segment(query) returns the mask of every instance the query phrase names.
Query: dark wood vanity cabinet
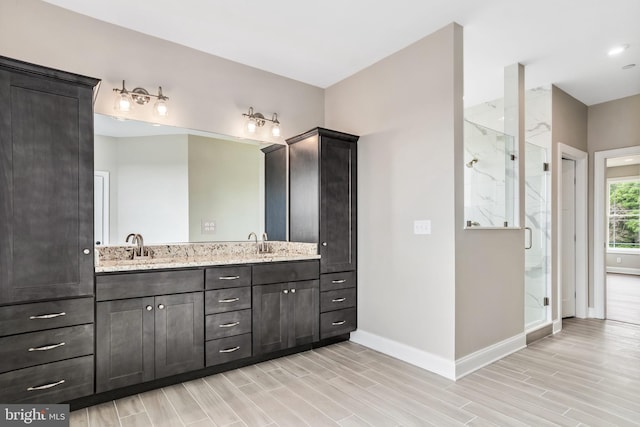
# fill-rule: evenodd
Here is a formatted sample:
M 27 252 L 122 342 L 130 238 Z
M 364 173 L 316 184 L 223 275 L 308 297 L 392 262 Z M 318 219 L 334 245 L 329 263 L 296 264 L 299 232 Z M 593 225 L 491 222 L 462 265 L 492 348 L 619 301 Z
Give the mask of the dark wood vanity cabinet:
M 316 128 L 306 133 L 287 140 L 289 145 L 290 195 L 290 240 L 319 243 L 320 263 L 320 338 L 324 339 L 348 333 L 357 328 L 356 306 L 357 281 L 357 136 L 320 128 Z
M 319 305 L 318 261 L 313 261 L 269 264 L 254 266 L 254 283 L 266 283 L 253 286 L 253 343 L 254 355 L 260 355 L 319 341 L 319 327 L 318 323 Z M 285 282 L 279 281 L 286 278 L 295 278 Z
M 93 291 L 94 269 L 93 240 L 93 91 L 99 80 L 31 64 L 0 56 L 0 403 L 48 402 L 53 403 L 91 395 L 94 391 L 94 308 Z
M 291 241 L 318 243 L 321 257 L 320 266 L 321 274 L 356 270 L 357 220 L 357 136 L 320 128 L 316 128 L 308 132 L 286 140 L 289 145 L 290 223 L 289 228 Z
M 0 57 L 0 304 L 89 295 L 93 293 L 94 258 L 93 253 L 93 90 L 98 80 Z
M 202 270 L 186 270 L 182 271 L 152 272 L 96 276 L 96 391 L 101 392 L 204 368 L 204 275 Z M 126 299 L 113 299 L 125 295 Z

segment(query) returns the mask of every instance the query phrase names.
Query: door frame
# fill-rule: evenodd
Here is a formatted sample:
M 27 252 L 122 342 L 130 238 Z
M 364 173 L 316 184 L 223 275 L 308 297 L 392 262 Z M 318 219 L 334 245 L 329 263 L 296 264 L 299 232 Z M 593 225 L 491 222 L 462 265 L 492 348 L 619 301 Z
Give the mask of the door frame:
M 103 240 L 101 245 L 108 245 L 110 241 L 110 205 L 110 175 L 109 171 L 94 171 L 94 176 L 100 176 L 103 180 Z M 94 240 L 94 246 L 95 244 L 95 238 Z
M 599 151 L 594 153 L 594 211 L 593 263 L 594 305 L 589 317 L 604 319 L 606 316 L 605 306 L 606 302 L 606 231 L 606 214 L 605 216 L 606 202 L 605 195 L 607 194 L 606 171 L 606 160 L 610 158 L 622 157 L 632 155 L 640 155 L 640 145 L 631 147 Z M 597 250 L 601 248 L 604 250 Z
M 587 190 L 588 178 L 588 153 L 563 143 L 558 143 L 556 154 L 557 175 L 556 184 L 556 216 L 557 220 L 556 265 L 556 280 L 557 284 L 556 301 L 556 319 L 554 323 L 554 332 L 558 332 L 562 327 L 562 242 L 560 237 L 562 233 L 562 158 L 575 160 L 576 182 L 575 194 L 576 198 L 576 216 L 575 220 L 576 238 L 576 262 L 575 266 L 576 296 L 576 317 L 585 319 L 588 315 L 588 212 L 588 194 Z

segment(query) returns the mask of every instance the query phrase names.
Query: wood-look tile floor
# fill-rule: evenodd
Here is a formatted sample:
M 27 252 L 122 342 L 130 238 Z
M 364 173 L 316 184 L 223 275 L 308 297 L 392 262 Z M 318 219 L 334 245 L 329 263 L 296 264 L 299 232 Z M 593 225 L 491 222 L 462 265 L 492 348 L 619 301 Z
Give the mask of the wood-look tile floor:
M 640 326 L 612 321 L 565 319 L 562 333 L 545 338 L 456 382 L 441 377 L 351 342 L 347 342 L 157 390 L 73 412 L 71 419 L 71 427 L 110 427 L 165 426 L 169 427 L 244 426 L 457 426 L 640 426 Z
M 606 278 L 606 315 L 608 319 L 637 324 L 640 324 L 640 276 L 624 274 L 607 273 Z

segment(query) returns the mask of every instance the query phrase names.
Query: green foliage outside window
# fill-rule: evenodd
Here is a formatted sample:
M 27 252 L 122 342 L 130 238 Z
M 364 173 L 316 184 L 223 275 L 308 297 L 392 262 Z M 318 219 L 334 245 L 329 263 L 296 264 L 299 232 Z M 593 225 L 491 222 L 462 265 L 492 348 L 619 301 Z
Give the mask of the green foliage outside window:
M 609 183 L 609 211 L 608 220 L 609 225 L 608 244 L 609 248 L 640 248 L 640 181 L 618 181 Z

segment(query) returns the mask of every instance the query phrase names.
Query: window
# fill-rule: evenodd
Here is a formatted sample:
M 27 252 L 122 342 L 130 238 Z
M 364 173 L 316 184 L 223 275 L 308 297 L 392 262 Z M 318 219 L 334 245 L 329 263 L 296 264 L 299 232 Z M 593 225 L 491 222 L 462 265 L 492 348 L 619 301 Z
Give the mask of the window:
M 619 249 L 635 251 L 640 251 L 640 177 L 613 179 L 608 180 L 609 197 L 608 202 L 608 249 Z

